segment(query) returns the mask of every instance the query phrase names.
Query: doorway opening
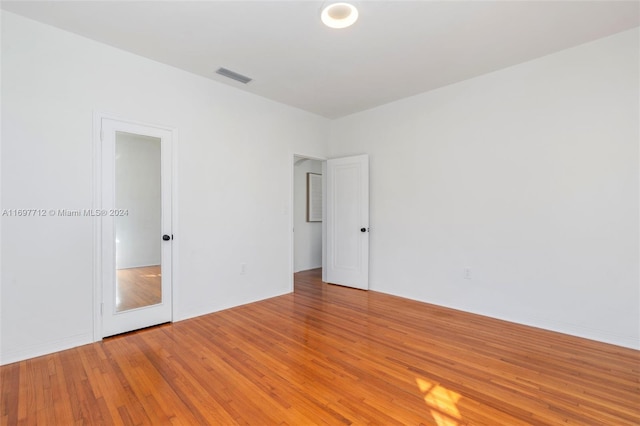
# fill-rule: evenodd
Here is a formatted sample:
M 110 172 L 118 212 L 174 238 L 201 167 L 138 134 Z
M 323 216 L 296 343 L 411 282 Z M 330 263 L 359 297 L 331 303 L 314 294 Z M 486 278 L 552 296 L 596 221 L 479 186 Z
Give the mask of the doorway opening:
M 293 206 L 292 210 L 293 224 L 293 273 L 320 273 L 323 265 L 323 217 L 324 213 L 323 202 L 323 171 L 325 161 L 303 156 L 293 155 Z
M 301 271 L 317 270 L 324 282 L 367 290 L 369 286 L 368 278 L 369 260 L 369 158 L 367 154 L 321 160 L 298 155 L 293 156 L 292 215 L 291 266 L 292 276 L 291 290 L 294 290 L 294 273 Z M 316 172 L 321 170 L 321 176 Z

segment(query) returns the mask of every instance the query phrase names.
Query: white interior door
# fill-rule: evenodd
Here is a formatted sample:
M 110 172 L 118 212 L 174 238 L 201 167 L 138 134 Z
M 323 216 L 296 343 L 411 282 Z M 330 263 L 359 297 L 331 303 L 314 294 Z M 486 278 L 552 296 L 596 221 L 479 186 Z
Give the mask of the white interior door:
M 367 154 L 356 156 L 327 160 L 326 165 L 326 269 L 325 280 L 331 283 L 368 290 L 369 246 L 369 159 Z
M 101 208 L 99 213 L 101 242 L 102 326 L 101 336 L 104 337 L 172 321 L 171 277 L 172 253 L 171 206 L 172 130 L 120 121 L 108 118 L 101 118 Z

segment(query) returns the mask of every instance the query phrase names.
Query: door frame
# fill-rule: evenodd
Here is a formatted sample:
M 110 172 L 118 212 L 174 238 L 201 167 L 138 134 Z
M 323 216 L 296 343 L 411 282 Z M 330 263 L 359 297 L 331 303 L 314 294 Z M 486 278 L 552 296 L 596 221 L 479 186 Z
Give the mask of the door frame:
M 102 128 L 102 121 L 106 119 L 118 121 L 129 124 L 159 129 L 170 132 L 172 141 L 171 148 L 171 186 L 170 190 L 171 198 L 171 227 L 173 235 L 178 234 L 177 221 L 177 150 L 178 133 L 176 128 L 169 126 L 133 120 L 116 115 L 98 111 L 94 111 L 93 116 L 92 143 L 92 168 L 93 172 L 92 193 L 92 210 L 101 210 L 103 197 L 103 183 Z M 93 280 L 93 342 L 102 341 L 103 323 L 102 309 L 103 303 L 103 246 L 104 242 L 103 237 L 102 221 L 100 217 L 93 217 Z M 175 300 L 177 283 L 175 277 L 177 276 L 178 244 L 172 244 L 171 269 L 171 317 L 175 319 Z
M 326 198 L 326 164 L 327 158 L 312 156 L 304 154 L 300 154 L 293 152 L 290 156 L 290 184 L 289 211 L 289 236 L 290 240 L 289 245 L 289 291 L 293 293 L 294 287 L 294 270 L 295 242 L 294 227 L 295 219 L 294 215 L 295 209 L 295 201 L 294 197 L 295 189 L 295 157 L 319 161 L 322 163 L 322 192 L 323 200 Z M 323 215 L 322 228 L 322 251 L 321 249 L 322 258 L 323 282 L 325 277 L 326 241 L 326 226 L 324 218 L 326 216 L 325 203 L 323 202 L 322 211 Z

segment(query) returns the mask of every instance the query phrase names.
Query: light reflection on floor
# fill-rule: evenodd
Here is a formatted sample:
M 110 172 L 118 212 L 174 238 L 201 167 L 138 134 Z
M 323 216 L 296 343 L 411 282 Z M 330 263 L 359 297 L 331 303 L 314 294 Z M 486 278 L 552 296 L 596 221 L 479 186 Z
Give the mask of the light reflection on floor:
M 459 426 L 462 419 L 460 413 L 456 404 L 461 397 L 461 395 L 455 392 L 449 390 L 439 384 L 430 382 L 424 379 L 416 378 L 416 382 L 421 392 L 425 394 L 424 399 L 428 407 L 433 418 L 438 426 Z

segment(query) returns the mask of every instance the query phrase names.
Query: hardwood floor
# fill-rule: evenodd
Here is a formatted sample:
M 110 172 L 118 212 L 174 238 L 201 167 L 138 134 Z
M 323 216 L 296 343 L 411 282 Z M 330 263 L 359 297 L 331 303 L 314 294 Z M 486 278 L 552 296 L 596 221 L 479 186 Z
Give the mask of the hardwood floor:
M 161 265 L 122 269 L 116 270 L 117 285 L 116 310 L 119 312 L 157 304 L 162 302 L 161 279 Z
M 488 425 L 640 425 L 640 352 L 424 304 L 371 291 L 367 292 L 320 283 L 317 270 L 296 274 L 295 293 L 204 316 L 107 339 L 101 342 L 1 367 L 2 390 L 1 425 L 149 424 L 216 425 L 246 424 L 257 425 L 363 424 Z

